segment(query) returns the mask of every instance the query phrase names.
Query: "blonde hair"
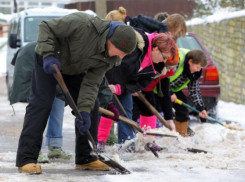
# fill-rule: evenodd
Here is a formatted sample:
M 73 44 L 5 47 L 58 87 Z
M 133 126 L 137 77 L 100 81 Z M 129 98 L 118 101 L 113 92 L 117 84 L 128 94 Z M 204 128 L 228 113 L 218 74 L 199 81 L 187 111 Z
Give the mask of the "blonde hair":
M 120 9 L 111 11 L 106 15 L 105 19 L 111 20 L 114 21 L 120 21 L 124 23 L 125 23 L 126 9 L 124 7 L 120 7 L 118 8 Z
M 175 35 L 178 37 L 182 37 L 180 36 L 184 37 L 186 35 L 187 29 L 185 21 L 185 19 L 182 15 L 178 14 L 173 14 L 169 16 L 168 16 L 166 20 L 162 21 L 168 26 L 168 31 L 172 33 L 173 35 L 173 32 L 177 32 L 177 31 L 179 27 L 180 25 L 181 27 L 181 31 L 179 35 Z

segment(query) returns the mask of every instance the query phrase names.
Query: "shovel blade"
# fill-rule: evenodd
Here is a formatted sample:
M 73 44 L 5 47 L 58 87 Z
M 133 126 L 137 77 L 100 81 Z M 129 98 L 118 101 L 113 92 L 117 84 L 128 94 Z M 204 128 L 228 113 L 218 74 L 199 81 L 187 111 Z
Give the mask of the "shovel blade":
M 97 156 L 99 160 L 112 168 L 118 171 L 119 173 L 124 174 L 130 174 L 131 172 L 118 163 L 112 160 L 108 157 L 102 154 L 98 154 L 98 156 Z

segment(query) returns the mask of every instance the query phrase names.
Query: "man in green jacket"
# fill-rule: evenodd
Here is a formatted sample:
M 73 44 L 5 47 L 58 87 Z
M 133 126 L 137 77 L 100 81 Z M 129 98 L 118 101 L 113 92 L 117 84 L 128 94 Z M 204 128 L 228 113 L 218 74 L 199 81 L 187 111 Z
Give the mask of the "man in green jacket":
M 43 21 L 39 26 L 39 31 L 36 49 L 36 60 L 33 72 L 30 99 L 26 111 L 23 128 L 19 141 L 16 162 L 19 171 L 27 173 L 36 174 L 42 173 L 41 166 L 36 164 L 39 151 L 41 147 L 42 137 L 55 95 L 55 89 L 57 82 L 52 74 L 57 73 L 52 65 L 56 64 L 60 70 L 67 86 L 83 118 L 83 122 L 77 118 L 75 119 L 76 141 L 75 159 L 76 167 L 80 169 L 99 170 L 109 170 L 109 167 L 98 160 L 97 158 L 90 155 L 91 149 L 85 134 L 88 129 L 96 140 L 95 134 L 97 129 L 98 113 L 98 108 L 99 104 L 97 100 L 98 89 L 106 71 L 119 63 L 124 56 L 131 53 L 135 48 L 137 42 L 136 38 L 136 34 L 132 27 L 107 20 L 102 20 L 97 17 L 93 17 L 81 12 L 77 12 L 60 18 Z

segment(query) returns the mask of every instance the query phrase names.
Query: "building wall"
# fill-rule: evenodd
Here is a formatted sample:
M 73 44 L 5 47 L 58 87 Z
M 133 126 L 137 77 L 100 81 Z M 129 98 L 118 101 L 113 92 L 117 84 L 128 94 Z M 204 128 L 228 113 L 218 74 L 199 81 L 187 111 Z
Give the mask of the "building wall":
M 191 1 L 189 0 L 170 0 L 172 1 L 166 0 L 115 0 L 107 0 L 107 13 L 113 10 L 115 10 L 122 6 L 127 9 L 127 14 L 132 17 L 141 14 L 147 15 L 153 17 L 158 13 L 161 12 L 166 12 L 170 14 L 177 13 L 178 13 L 188 18 L 192 17 L 193 13 L 193 9 L 194 9 L 196 5 Z M 93 1 L 90 1 L 86 2 L 78 2 L 72 3 L 65 5 L 65 9 L 66 8 L 72 9 L 75 8 L 82 11 L 89 9 L 93 10 L 92 11 L 96 12 L 95 6 L 95 2 Z M 101 17 L 99 18 L 103 18 L 105 17 Z
M 238 18 L 228 19 L 218 22 L 210 23 L 188 26 L 188 32 L 195 32 L 202 41 L 211 55 L 215 63 L 218 68 L 220 78 L 221 92 L 221 99 L 228 102 L 234 102 L 240 104 L 245 104 L 245 41 L 245 17 L 240 17 Z
M 23 10 L 26 10 L 30 8 L 43 8 L 51 6 L 56 6 L 62 8 L 68 3 L 71 1 L 69 0 L 51 0 L 53 1 L 47 0 L 17 0 L 18 4 L 18 9 L 17 11 L 19 12 Z M 0 0 L 0 12 L 1 12 L 5 14 L 10 14 L 14 13 L 14 0 Z

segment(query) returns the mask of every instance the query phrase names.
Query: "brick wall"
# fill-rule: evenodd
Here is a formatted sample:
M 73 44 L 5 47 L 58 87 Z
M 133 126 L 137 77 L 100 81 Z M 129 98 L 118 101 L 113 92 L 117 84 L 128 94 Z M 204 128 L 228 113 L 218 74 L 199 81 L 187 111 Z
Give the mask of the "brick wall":
M 221 90 L 221 98 L 219 99 L 229 102 L 234 102 L 240 104 L 245 104 L 245 17 L 238 17 L 240 18 L 227 19 L 217 22 L 201 24 L 196 25 L 188 26 L 188 32 L 195 32 L 201 40 L 211 55 L 219 71 Z

